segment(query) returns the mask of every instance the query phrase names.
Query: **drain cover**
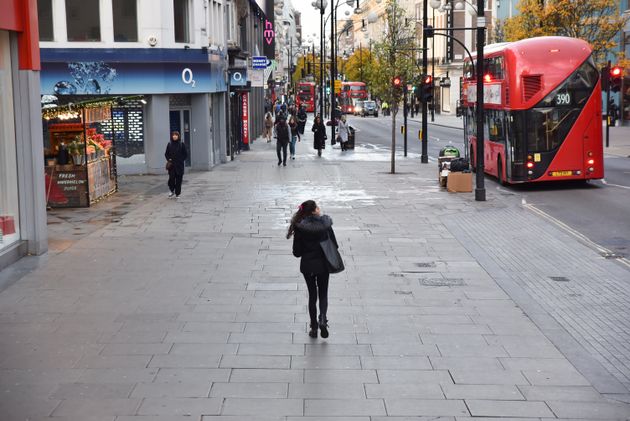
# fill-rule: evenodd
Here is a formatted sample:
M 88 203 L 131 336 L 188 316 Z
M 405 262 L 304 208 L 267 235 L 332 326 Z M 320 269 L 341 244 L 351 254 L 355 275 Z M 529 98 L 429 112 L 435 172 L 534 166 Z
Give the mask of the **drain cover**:
M 412 291 L 394 291 L 394 294 L 399 295 L 412 295 Z
M 433 262 L 421 262 L 414 264 L 418 267 L 425 268 L 433 268 L 435 267 L 435 263 Z
M 549 277 L 552 281 L 559 282 L 569 282 L 570 280 L 568 278 L 564 277 Z
M 466 284 L 462 278 L 443 278 L 441 279 L 420 279 L 420 284 L 427 286 L 462 286 Z

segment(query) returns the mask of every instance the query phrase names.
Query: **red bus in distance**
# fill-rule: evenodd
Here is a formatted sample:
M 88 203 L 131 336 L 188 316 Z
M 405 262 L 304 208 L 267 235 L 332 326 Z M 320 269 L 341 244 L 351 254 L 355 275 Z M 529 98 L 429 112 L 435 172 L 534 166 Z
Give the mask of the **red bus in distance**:
M 604 177 L 604 163 L 602 139 L 602 104 L 599 74 L 592 57 L 592 49 L 586 41 L 565 37 L 538 37 L 515 42 L 489 45 L 484 51 L 484 128 L 485 172 L 496 177 L 501 184 L 563 180 L 600 179 Z M 476 77 L 473 65 L 468 58 L 464 64 L 464 74 L 462 82 L 462 101 L 465 133 L 470 153 L 470 159 L 474 169 L 476 152 Z
M 299 107 L 304 105 L 307 112 L 315 112 L 315 82 L 299 82 L 297 85 L 297 95 L 296 102 Z
M 343 113 L 354 113 L 354 107 L 353 107 L 355 100 L 368 100 L 368 95 L 366 83 L 357 81 L 342 81 L 341 93 L 337 96 L 341 99 L 339 99 L 339 104 L 341 108 Z

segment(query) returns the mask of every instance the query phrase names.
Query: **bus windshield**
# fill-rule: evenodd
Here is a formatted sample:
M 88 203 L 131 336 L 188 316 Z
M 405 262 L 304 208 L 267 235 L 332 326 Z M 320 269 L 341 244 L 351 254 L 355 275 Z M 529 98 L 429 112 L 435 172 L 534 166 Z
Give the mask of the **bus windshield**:
M 525 116 L 527 139 L 527 150 L 540 152 L 554 150 L 563 142 L 577 117 L 580 113 L 590 96 L 599 78 L 598 72 L 591 58 L 584 63 L 558 87 L 549 94 L 532 109 L 525 112 Z

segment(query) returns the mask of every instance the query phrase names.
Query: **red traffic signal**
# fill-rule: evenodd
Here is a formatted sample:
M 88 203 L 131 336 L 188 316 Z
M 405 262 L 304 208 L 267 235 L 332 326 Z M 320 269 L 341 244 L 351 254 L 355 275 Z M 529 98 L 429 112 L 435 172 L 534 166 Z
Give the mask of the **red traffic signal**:
M 392 83 L 394 87 L 400 87 L 402 84 L 402 80 L 400 76 L 397 76 L 393 78 Z
M 619 92 L 621 88 L 623 73 L 623 69 L 619 66 L 615 66 L 610 69 L 609 87 L 612 92 Z
M 433 85 L 433 79 L 432 75 L 424 75 L 422 83 L 425 85 Z

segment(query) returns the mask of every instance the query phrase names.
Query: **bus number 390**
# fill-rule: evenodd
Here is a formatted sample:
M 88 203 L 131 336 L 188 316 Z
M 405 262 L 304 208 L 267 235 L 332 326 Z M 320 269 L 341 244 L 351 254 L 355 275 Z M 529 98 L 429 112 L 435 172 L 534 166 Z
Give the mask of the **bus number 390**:
M 564 93 L 558 93 L 555 98 L 556 105 L 570 105 L 571 103 L 571 97 L 570 93 L 566 92 L 562 92 Z

